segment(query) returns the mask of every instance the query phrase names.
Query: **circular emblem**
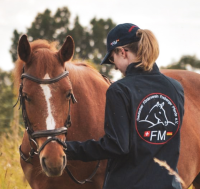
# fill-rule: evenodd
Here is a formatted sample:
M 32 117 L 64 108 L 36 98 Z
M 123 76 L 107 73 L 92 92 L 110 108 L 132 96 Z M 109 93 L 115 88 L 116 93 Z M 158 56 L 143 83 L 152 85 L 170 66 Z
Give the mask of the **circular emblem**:
M 176 135 L 177 132 L 179 128 L 180 122 L 180 118 L 178 110 L 176 106 L 172 100 L 167 96 L 161 93 L 152 93 L 144 98 L 139 105 L 136 112 L 135 123 L 136 130 L 139 136 L 145 141 L 152 144 L 163 144 L 167 142 Z

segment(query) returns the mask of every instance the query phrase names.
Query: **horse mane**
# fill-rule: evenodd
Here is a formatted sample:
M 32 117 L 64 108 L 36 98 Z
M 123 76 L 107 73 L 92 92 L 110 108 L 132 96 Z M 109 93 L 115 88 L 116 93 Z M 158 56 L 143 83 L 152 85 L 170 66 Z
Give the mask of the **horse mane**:
M 83 61 L 85 62 L 80 62 L 77 60 L 76 60 L 72 62 L 74 65 L 79 66 L 83 66 L 91 69 L 96 72 L 98 72 L 95 68 L 90 65 L 88 64 L 90 63 Z
M 69 70 L 69 73 L 71 81 L 73 82 L 74 81 L 75 83 L 78 77 L 78 80 L 82 79 L 80 78 L 89 77 L 94 77 L 98 78 L 103 81 L 110 85 L 111 83 L 111 81 L 107 78 L 98 72 L 98 70 L 92 66 L 91 66 L 89 62 L 79 62 L 78 60 L 74 60 L 76 61 L 68 62 L 65 65 L 67 70 Z M 73 73 L 71 76 L 70 73 Z
M 73 63 L 78 66 L 84 66 L 92 70 L 98 74 L 100 74 L 97 69 L 90 65 L 89 62 L 80 62 L 74 61 Z M 112 82 L 108 77 L 102 74 L 101 75 L 108 84 L 111 84 Z

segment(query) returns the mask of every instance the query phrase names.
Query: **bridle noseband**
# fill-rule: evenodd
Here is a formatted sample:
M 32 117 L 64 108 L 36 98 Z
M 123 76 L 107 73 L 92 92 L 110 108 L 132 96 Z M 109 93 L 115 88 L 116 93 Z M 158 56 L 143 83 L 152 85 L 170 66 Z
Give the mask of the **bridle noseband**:
M 63 78 L 69 75 L 69 72 L 65 70 L 63 73 L 56 77 L 51 79 L 39 79 L 26 73 L 24 73 L 24 67 L 23 70 L 21 77 L 21 82 L 19 90 L 19 94 L 18 99 L 16 103 L 13 107 L 17 105 L 18 101 L 20 101 L 20 105 L 19 109 L 22 108 L 22 114 L 25 126 L 25 128 L 28 134 L 31 149 L 29 153 L 29 157 L 27 159 L 23 153 L 21 149 L 21 145 L 20 144 L 19 150 L 21 158 L 26 162 L 32 164 L 32 159 L 34 155 L 40 155 L 40 153 L 49 142 L 54 141 L 58 142 L 59 144 L 63 146 L 63 150 L 67 150 L 67 146 L 66 143 L 61 140 L 57 137 L 56 136 L 63 134 L 67 135 L 67 131 L 71 124 L 70 107 L 71 99 L 73 103 L 76 103 L 77 101 L 74 96 L 73 93 L 70 93 L 71 97 L 69 101 L 69 105 L 68 116 L 63 127 L 51 130 L 48 130 L 34 131 L 31 125 L 27 115 L 25 103 L 25 98 L 23 95 L 23 79 L 25 78 L 39 84 L 51 84 L 57 82 Z M 78 184 L 84 184 L 87 182 L 91 182 L 92 177 L 93 178 L 97 171 L 100 165 L 100 161 L 98 161 L 98 163 L 95 169 L 91 175 L 87 179 L 80 181 L 76 179 L 66 165 L 65 169 L 71 178 L 73 180 Z M 35 139 L 37 138 L 41 138 L 42 137 L 48 137 L 46 141 L 44 142 L 40 148 L 39 147 Z M 32 142 L 36 145 L 37 148 L 36 151 L 32 145 Z
M 27 115 L 25 103 L 25 98 L 23 95 L 23 79 L 25 78 L 39 84 L 51 84 L 57 82 L 63 78 L 69 75 L 69 72 L 65 70 L 63 73 L 56 77 L 51 79 L 39 79 L 26 73 L 24 73 L 24 69 L 23 67 L 23 72 L 21 76 L 21 82 L 19 90 L 19 94 L 17 102 L 14 106 L 15 107 L 19 100 L 20 102 L 20 106 L 22 109 L 22 115 L 24 122 L 26 131 L 27 131 L 29 138 L 31 148 L 28 159 L 25 156 L 21 150 L 21 146 L 19 147 L 20 153 L 21 158 L 26 162 L 28 163 L 32 163 L 32 159 L 35 154 L 40 154 L 40 153 L 49 142 L 54 141 L 55 141 L 62 145 L 64 150 L 68 149 L 66 143 L 61 140 L 57 137 L 56 136 L 63 134 L 67 135 L 67 131 L 68 129 L 71 125 L 70 108 L 70 103 L 72 99 L 73 103 L 77 102 L 72 92 L 70 95 L 71 95 L 71 99 L 69 100 L 69 105 L 68 116 L 63 127 L 51 130 L 49 130 L 33 131 L 33 128 L 32 128 L 29 120 Z M 38 145 L 36 141 L 36 138 L 40 138 L 42 137 L 48 137 L 48 138 L 39 149 Z M 32 145 L 32 142 L 36 145 L 37 149 L 35 150 Z

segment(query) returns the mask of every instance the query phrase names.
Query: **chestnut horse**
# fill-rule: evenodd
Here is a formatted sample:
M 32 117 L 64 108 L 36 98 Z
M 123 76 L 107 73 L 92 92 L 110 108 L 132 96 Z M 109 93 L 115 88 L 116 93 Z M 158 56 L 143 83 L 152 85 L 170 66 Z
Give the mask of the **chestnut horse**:
M 25 34 L 20 39 L 18 47 L 19 58 L 16 63 L 15 74 L 15 79 L 19 82 L 22 73 L 23 81 L 22 79 L 23 88 L 20 87 L 24 102 L 21 100 L 22 109 L 25 113 L 25 121 L 30 123 L 26 127 L 27 131 L 25 132 L 20 150 L 25 160 L 28 159 L 32 145 L 35 152 L 39 151 L 39 157 L 32 152 L 32 157 L 26 162 L 21 158 L 21 165 L 26 178 L 33 189 L 76 189 L 80 188 L 85 189 L 101 189 L 103 184 L 106 161 L 101 161 L 99 168 L 91 183 L 86 183 L 83 185 L 79 185 L 72 180 L 64 169 L 67 163 L 69 169 L 76 178 L 80 180 L 86 179 L 95 169 L 97 162 L 86 163 L 78 161 L 71 161 L 67 162 L 66 156 L 63 149 L 65 147 L 62 142 L 66 140 L 66 128 L 63 127 L 68 119 L 68 115 L 71 115 L 72 125 L 68 130 L 67 136 L 67 140 L 78 140 L 83 141 L 92 138 L 98 140 L 104 133 L 105 93 L 110 83 L 95 70 L 86 64 L 66 62 L 72 58 L 74 50 L 74 43 L 72 38 L 68 36 L 61 49 L 57 51 L 54 43 L 49 44 L 47 41 L 39 40 L 29 43 Z M 78 102 L 70 105 L 69 103 L 72 99 L 72 93 Z M 45 144 L 46 141 L 52 138 L 51 132 L 56 133 L 53 140 Z M 64 73 L 63 78 L 59 77 Z M 33 133 L 28 130 L 33 129 Z M 32 164 L 28 163 L 30 159 Z M 52 83 L 49 81 L 53 78 Z M 69 75 L 64 74 L 69 72 Z M 29 137 L 32 140 L 29 142 Z
M 182 85 L 184 89 L 185 101 L 184 107 L 185 109 L 183 120 L 183 123 L 181 129 L 181 138 L 180 155 L 178 165 L 178 170 L 180 175 L 183 179 L 186 185 L 185 189 L 189 187 L 193 182 L 193 189 L 200 189 L 200 102 L 199 98 L 200 84 L 200 75 L 196 73 L 188 71 L 180 70 L 162 70 L 162 73 L 166 75 L 179 81 Z
M 33 156 L 32 160 L 32 164 L 25 162 L 21 157 L 21 165 L 26 178 L 33 189 L 79 189 L 98 189 L 102 188 L 104 178 L 105 166 L 105 162 L 101 161 L 100 167 L 93 179 L 93 182 L 82 185 L 78 185 L 72 180 L 64 169 L 66 164 L 74 175 L 80 180 L 89 176 L 95 168 L 97 162 L 90 162 L 86 163 L 78 161 L 68 161 L 62 148 L 67 148 L 63 143 L 66 138 L 66 130 L 64 126 L 69 123 L 69 115 L 71 114 L 72 126 L 68 129 L 67 140 L 77 140 L 82 141 L 93 138 L 97 140 L 104 134 L 103 128 L 104 122 L 105 94 L 109 84 L 97 71 L 85 64 L 66 62 L 72 58 L 74 50 L 74 41 L 69 35 L 59 51 L 56 50 L 55 43 L 49 43 L 43 40 L 39 40 L 29 43 L 26 36 L 24 35 L 20 38 L 18 49 L 19 59 L 17 60 L 15 72 L 15 80 L 20 81 L 21 74 L 24 73 L 22 81 L 21 94 L 24 100 L 21 100 L 22 109 L 25 109 L 25 121 L 29 122 L 22 141 L 21 150 L 25 160 L 29 155 L 32 148 L 36 153 L 39 152 L 39 156 L 31 154 Z M 183 123 L 181 130 L 181 142 L 180 157 L 178 165 L 179 174 L 186 183 L 186 189 L 192 182 L 196 188 L 200 188 L 200 180 L 198 175 L 200 171 L 200 139 L 199 141 L 200 131 L 199 127 L 200 119 L 200 103 L 198 99 L 200 88 L 200 75 L 186 71 L 179 71 L 163 70 L 164 74 L 181 82 L 184 88 L 185 94 L 185 113 Z M 29 142 L 29 126 L 33 131 L 33 135 L 37 137 Z M 71 105 L 71 112 L 70 111 L 70 101 L 74 99 L 74 95 L 78 102 Z M 51 135 L 52 131 L 54 135 Z

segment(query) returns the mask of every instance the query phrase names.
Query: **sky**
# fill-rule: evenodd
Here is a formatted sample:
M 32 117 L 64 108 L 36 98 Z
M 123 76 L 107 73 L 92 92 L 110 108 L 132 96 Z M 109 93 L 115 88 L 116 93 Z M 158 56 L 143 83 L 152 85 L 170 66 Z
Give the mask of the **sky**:
M 148 29 L 152 31 L 158 39 L 160 50 L 160 55 L 156 62 L 157 62 L 158 66 L 166 66 L 171 63 L 179 60 L 182 55 L 194 55 L 200 59 L 200 0 L 122 0 L 47 0 L 0 0 L 0 55 L 1 59 L 0 64 L 0 69 L 7 71 L 12 70 L 14 66 L 9 51 L 12 42 L 11 39 L 12 38 L 14 29 L 16 29 L 20 32 L 26 33 L 26 29 L 31 26 L 31 24 L 38 13 L 43 13 L 46 8 L 50 9 L 53 15 L 56 12 L 57 8 L 67 7 L 71 13 L 71 23 L 74 19 L 78 14 L 80 23 L 84 26 L 89 26 L 90 20 L 95 17 L 98 19 L 102 18 L 104 19 L 111 18 L 116 24 L 127 23 L 132 23 L 137 25 L 142 29 Z

